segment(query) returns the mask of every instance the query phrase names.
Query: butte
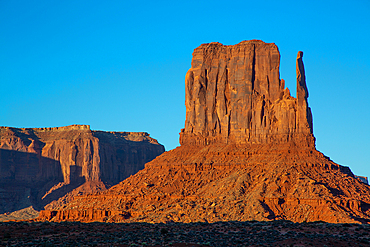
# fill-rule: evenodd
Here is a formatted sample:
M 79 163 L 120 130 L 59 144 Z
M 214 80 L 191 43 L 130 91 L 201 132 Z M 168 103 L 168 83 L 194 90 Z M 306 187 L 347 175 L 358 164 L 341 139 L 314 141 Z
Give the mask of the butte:
M 291 96 L 279 74 L 280 54 L 276 45 L 257 40 L 252 40 L 229 46 L 218 43 L 204 44 L 194 50 L 191 68 L 187 73 L 185 81 L 186 93 L 186 116 L 185 127 L 180 134 L 180 147 L 164 153 L 145 165 L 144 169 L 106 191 L 91 195 L 78 197 L 73 201 L 53 211 L 47 210 L 41 211 L 39 220 L 57 221 L 148 222 L 186 222 L 251 221 L 289 220 L 295 222 L 305 222 L 322 221 L 334 223 L 368 223 L 370 219 L 370 187 L 356 178 L 349 168 L 335 163 L 316 149 L 311 110 L 308 105 L 308 95 L 302 58 L 304 52 L 298 52 L 296 69 L 297 75 L 297 99 Z

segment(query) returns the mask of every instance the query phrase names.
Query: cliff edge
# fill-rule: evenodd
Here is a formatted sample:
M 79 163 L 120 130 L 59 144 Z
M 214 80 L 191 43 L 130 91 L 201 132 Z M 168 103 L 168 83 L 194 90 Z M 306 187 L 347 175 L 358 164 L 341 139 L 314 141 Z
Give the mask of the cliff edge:
M 97 192 L 116 184 L 143 168 L 145 164 L 164 152 L 164 147 L 144 132 L 114 132 L 94 131 L 87 125 L 70 125 L 72 126 L 49 128 L 22 128 L 0 127 L 0 186 L 1 192 L 0 213 L 12 212 L 32 205 L 35 209 L 52 208 L 57 205 L 59 206 L 73 199 L 75 195 Z

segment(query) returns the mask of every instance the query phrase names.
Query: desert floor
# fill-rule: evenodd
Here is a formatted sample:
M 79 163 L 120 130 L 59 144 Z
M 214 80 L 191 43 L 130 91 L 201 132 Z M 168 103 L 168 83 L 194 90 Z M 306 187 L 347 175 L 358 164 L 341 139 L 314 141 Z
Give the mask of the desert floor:
M 370 225 L 350 224 L 331 224 L 322 222 L 306 223 L 294 223 L 287 221 L 261 222 L 252 221 L 252 222 L 183 223 L 150 224 L 146 223 L 89 223 L 67 222 L 58 223 L 48 222 L 0 222 L 0 246 L 370 246 Z

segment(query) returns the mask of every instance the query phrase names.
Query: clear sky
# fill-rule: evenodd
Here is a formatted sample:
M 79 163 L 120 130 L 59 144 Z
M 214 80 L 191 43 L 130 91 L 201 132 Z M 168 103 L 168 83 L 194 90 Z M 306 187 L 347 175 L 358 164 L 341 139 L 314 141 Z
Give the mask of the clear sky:
M 296 88 L 295 62 L 298 51 L 303 50 L 310 105 L 313 113 L 314 123 L 314 134 L 317 140 L 317 149 L 339 164 L 349 166 L 355 174 L 370 176 L 370 136 L 369 132 L 370 114 L 370 0 L 339 1 L 200 1 L 101 1 L 55 0 L 36 1 L 0 0 L 0 126 L 25 127 L 52 127 L 76 124 L 89 124 L 93 130 L 122 131 L 147 131 L 169 150 L 179 145 L 178 140 L 180 129 L 184 127 L 185 115 L 185 100 L 184 83 L 185 75 L 190 66 L 193 50 L 203 43 L 216 42 L 232 45 L 244 40 L 256 39 L 276 43 L 281 53 L 281 64 L 280 75 L 294 96 Z

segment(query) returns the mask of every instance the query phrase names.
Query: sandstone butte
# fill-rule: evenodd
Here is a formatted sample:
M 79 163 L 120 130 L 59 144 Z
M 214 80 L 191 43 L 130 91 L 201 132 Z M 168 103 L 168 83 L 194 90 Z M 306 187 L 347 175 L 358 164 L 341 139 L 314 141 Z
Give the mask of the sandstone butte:
M 186 93 L 186 116 L 185 127 L 180 134 L 180 147 L 164 153 L 145 165 L 144 169 L 106 191 L 86 196 L 78 196 L 73 201 L 54 210 L 41 211 L 39 220 L 55 221 L 110 222 L 186 222 L 249 221 L 289 220 L 295 222 L 305 222 L 322 221 L 334 223 L 368 223 L 370 219 L 370 187 L 356 178 L 349 168 L 335 163 L 316 149 L 312 123 L 312 115 L 307 100 L 308 96 L 302 52 L 298 52 L 296 69 L 297 77 L 297 98 L 292 97 L 279 76 L 280 55 L 276 44 L 256 40 L 252 40 L 229 46 L 218 43 L 204 44 L 194 50 L 191 68 L 187 73 L 185 81 Z
M 31 206 L 36 209 L 51 208 L 67 203 L 77 195 L 101 191 L 120 182 L 131 175 L 144 168 L 144 164 L 164 152 L 164 147 L 144 132 L 114 132 L 92 131 L 88 125 L 74 125 L 65 127 L 47 128 L 22 128 L 0 127 L 0 214 L 17 211 Z

